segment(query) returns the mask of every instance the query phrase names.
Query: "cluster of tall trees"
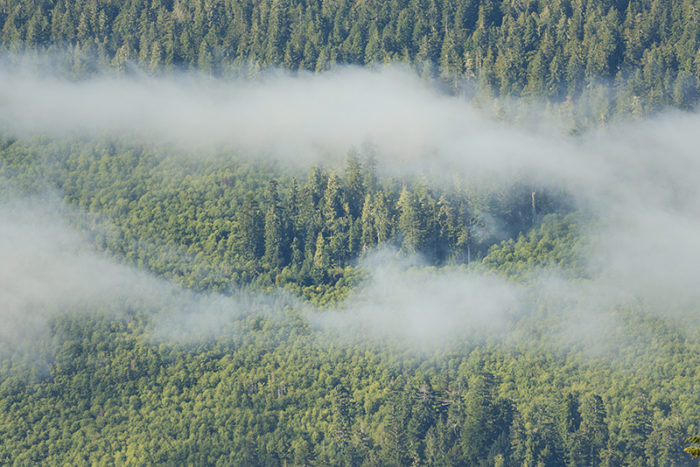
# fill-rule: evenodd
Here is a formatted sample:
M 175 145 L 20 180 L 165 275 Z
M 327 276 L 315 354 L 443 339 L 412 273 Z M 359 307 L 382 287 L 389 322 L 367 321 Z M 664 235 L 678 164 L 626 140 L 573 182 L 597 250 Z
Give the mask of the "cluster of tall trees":
M 168 0 L 38 0 L 6 0 L 0 3 L 0 41 L 6 49 L 69 52 L 75 73 L 81 74 L 98 64 L 124 69 L 131 62 L 154 73 L 170 69 L 194 68 L 218 74 L 243 73 L 253 74 L 266 67 L 322 71 L 335 64 L 369 64 L 399 61 L 409 63 L 427 77 L 437 77 L 455 87 L 470 81 L 486 94 L 546 96 L 556 101 L 583 96 L 596 102 L 597 119 L 605 120 L 614 112 L 637 114 L 667 105 L 692 108 L 700 95 L 700 25 L 697 1 L 660 0 L 506 0 L 404 0 L 355 2 L 348 0 L 207 0 L 191 2 Z
M 14 178 L 16 184 L 59 189 L 67 201 L 100 219 L 91 225 L 97 246 L 134 263 L 198 289 L 225 289 L 242 284 L 284 285 L 297 289 L 335 284 L 358 258 L 382 244 L 422 255 L 435 264 L 462 264 L 483 257 L 490 245 L 528 229 L 537 222 L 532 210 L 532 190 L 525 186 L 506 189 L 432 188 L 424 180 L 402 181 L 379 178 L 372 158 L 350 154 L 343 170 L 315 167 L 299 178 L 228 156 L 179 156 L 113 139 L 70 143 L 41 139 L 33 143 L 4 139 L 0 175 L 23 174 Z M 554 198 L 538 194 L 538 216 L 562 207 Z

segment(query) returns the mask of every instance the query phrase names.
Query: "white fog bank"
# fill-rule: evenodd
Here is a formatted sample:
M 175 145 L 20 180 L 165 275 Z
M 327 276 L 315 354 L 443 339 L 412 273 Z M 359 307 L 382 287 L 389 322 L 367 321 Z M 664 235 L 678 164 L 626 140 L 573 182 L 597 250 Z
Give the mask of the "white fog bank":
M 523 286 L 471 272 L 421 270 L 406 274 L 401 262 L 367 266 L 373 279 L 339 310 L 320 320 L 322 326 L 370 329 L 368 335 L 406 339 L 442 339 L 464 331 L 497 332 L 522 308 L 523 294 L 532 293 L 564 302 L 581 302 L 595 314 L 628 302 L 640 302 L 661 315 L 684 313 L 692 321 L 700 314 L 700 114 L 670 112 L 644 120 L 622 123 L 574 136 L 562 133 L 557 125 L 540 122 L 517 126 L 491 120 L 463 98 L 445 95 L 400 66 L 377 69 L 341 68 L 321 75 L 272 73 L 257 81 L 222 81 L 197 75 L 116 77 L 106 75 L 75 82 L 14 67 L 0 70 L 0 128 L 19 137 L 46 134 L 59 137 L 115 135 L 180 146 L 196 157 L 198 149 L 220 144 L 252 157 L 264 157 L 296 164 L 312 164 L 342 160 L 350 148 L 370 145 L 381 166 L 398 174 L 421 174 L 428 170 L 473 182 L 510 184 L 514 179 L 567 191 L 582 209 L 593 214 L 598 226 L 585 262 L 590 277 L 583 288 L 550 280 Z M 0 209 L 0 301 L 4 322 L 0 338 L 9 339 L 21 327 L 40 325 L 47 307 L 79 300 L 102 300 L 112 296 L 136 294 L 157 279 L 80 250 L 82 240 L 18 204 Z M 208 311 L 246 308 L 232 299 L 216 296 L 186 307 L 173 323 L 162 326 L 162 335 L 186 334 L 200 322 L 207 322 L 200 335 L 222 327 L 218 313 L 200 320 Z

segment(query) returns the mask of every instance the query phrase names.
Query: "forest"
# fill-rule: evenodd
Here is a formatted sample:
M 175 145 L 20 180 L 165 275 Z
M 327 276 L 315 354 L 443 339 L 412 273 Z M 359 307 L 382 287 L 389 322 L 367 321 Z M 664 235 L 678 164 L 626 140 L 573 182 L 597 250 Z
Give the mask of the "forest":
M 0 351 L 0 465 L 270 465 L 697 466 L 700 425 L 700 295 L 696 286 L 700 253 L 700 204 L 697 109 L 700 92 L 698 1 L 444 0 L 204 0 L 191 2 L 164 0 L 0 0 Z M 207 101 L 200 107 L 185 103 L 188 94 Z M 342 89 L 361 90 L 346 101 Z
M 408 63 L 426 78 L 436 78 L 456 91 L 494 96 L 545 97 L 555 103 L 585 99 L 593 110 L 591 120 L 600 124 L 618 116 L 639 116 L 670 105 L 691 110 L 700 98 L 700 24 L 696 0 L 599 0 L 461 0 L 457 1 L 431 0 L 352 1 L 348 0 L 207 0 L 191 2 L 168 0 L 3 0 L 0 4 L 0 44 L 9 52 L 58 53 L 64 57 L 62 67 L 78 77 L 106 67 L 124 71 L 133 66 L 154 74 L 177 70 L 195 69 L 223 76 L 239 75 L 254 76 L 269 67 L 320 72 L 339 64 L 372 65 L 394 62 Z

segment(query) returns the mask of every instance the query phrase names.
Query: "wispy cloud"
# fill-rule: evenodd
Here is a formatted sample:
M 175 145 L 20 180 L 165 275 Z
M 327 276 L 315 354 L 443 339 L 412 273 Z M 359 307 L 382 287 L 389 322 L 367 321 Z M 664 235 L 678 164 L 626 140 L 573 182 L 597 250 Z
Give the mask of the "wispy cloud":
M 267 157 L 293 163 L 315 163 L 342 160 L 350 147 L 371 144 L 381 165 L 397 174 L 447 173 L 464 181 L 506 187 L 515 180 L 566 191 L 595 221 L 585 262 L 590 278 L 582 285 L 550 278 L 519 285 L 471 271 L 411 268 L 397 260 L 365 264 L 373 280 L 357 291 L 341 310 L 313 318 L 320 327 L 368 329 L 365 335 L 409 341 L 441 340 L 467 332 L 499 332 L 533 294 L 551 302 L 577 303 L 578 309 L 594 315 L 628 301 L 640 301 L 663 317 L 680 311 L 695 320 L 700 309 L 700 184 L 696 183 L 700 174 L 700 116 L 696 113 L 671 112 L 641 121 L 621 123 L 574 136 L 561 133 L 556 124 L 510 125 L 489 119 L 463 98 L 444 95 L 399 66 L 373 70 L 344 67 L 321 75 L 272 73 L 257 81 L 220 81 L 192 74 L 157 78 L 100 76 L 79 83 L 12 67 L 0 71 L 0 126 L 19 136 L 46 134 L 62 137 L 129 134 L 142 140 L 197 150 L 213 145 L 229 147 L 251 157 Z M 3 339 L 10 339 L 20 328 L 42 323 L 42 310 L 64 308 L 78 301 L 103 300 L 160 289 L 169 294 L 183 294 L 160 280 L 84 251 L 83 241 L 45 213 L 19 203 L 0 209 L 0 300 L 3 305 Z M 160 329 L 160 335 L 215 335 L 254 299 L 191 295 Z

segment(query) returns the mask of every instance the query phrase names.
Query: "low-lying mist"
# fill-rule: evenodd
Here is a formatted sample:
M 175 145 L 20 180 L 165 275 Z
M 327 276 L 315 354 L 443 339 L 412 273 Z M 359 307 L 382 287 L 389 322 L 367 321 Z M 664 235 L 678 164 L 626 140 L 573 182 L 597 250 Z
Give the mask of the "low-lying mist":
M 283 321 L 285 310 L 303 317 L 318 333 L 341 331 L 351 342 L 371 329 L 371 336 L 377 338 L 406 338 L 419 343 L 451 337 L 457 332 L 485 332 L 505 327 L 508 312 L 517 313 L 520 287 L 495 276 L 483 276 L 459 270 L 449 272 L 428 268 L 416 257 L 408 258 L 391 249 L 380 250 L 366 257 L 360 266 L 370 273 L 371 279 L 335 311 L 321 310 L 280 289 L 261 294 L 242 290 L 227 294 L 193 292 L 134 267 L 123 265 L 91 249 L 85 236 L 71 227 L 59 213 L 69 213 L 70 209 L 60 204 L 53 196 L 29 198 L 14 197 L 0 209 L 0 253 L 4 260 L 0 265 L 0 306 L 2 323 L 0 338 L 7 349 L 26 350 L 26 344 L 46 336 L 51 320 L 64 314 L 101 312 L 116 318 L 124 318 L 131 310 L 148 315 L 147 337 L 154 342 L 172 341 L 185 343 L 241 335 L 240 320 L 254 314 L 279 323 Z
M 116 318 L 125 317 L 130 310 L 152 315 L 154 325 L 151 337 L 157 340 L 166 334 L 173 339 L 196 339 L 209 337 L 215 329 L 226 329 L 227 322 L 243 314 L 244 307 L 234 298 L 196 294 L 138 269 L 123 265 L 92 250 L 86 236 L 75 230 L 65 220 L 71 210 L 56 200 L 55 196 L 47 195 L 41 197 L 9 199 L 0 209 L 0 294 L 0 339 L 6 352 L 29 351 L 37 340 L 47 338 L 52 320 L 62 315 L 72 314 L 99 313 Z
M 312 341 L 349 345 L 372 342 L 414 352 L 428 352 L 457 345 L 486 343 L 521 344 L 535 337 L 559 348 L 594 344 L 598 353 L 619 338 L 619 322 L 611 312 L 628 303 L 674 322 L 683 312 L 685 321 L 696 317 L 698 293 L 695 289 L 682 290 L 682 285 L 667 290 L 666 282 L 652 283 L 662 272 L 639 271 L 630 277 L 631 270 L 614 269 L 625 253 L 611 258 L 610 270 L 600 270 L 595 277 L 570 281 L 556 270 L 535 270 L 524 280 L 513 281 L 479 267 L 430 267 L 417 256 L 408 257 L 389 247 L 369 253 L 358 264 L 369 276 L 342 304 L 322 309 L 278 289 L 266 293 L 241 290 L 227 294 L 193 292 L 134 267 L 123 265 L 92 250 L 86 237 L 68 225 L 61 213 L 68 209 L 53 198 L 13 199 L 0 210 L 1 276 L 0 303 L 2 323 L 2 356 L 19 352 L 32 354 L 34 343 L 49 338 L 52 320 L 68 314 L 102 314 L 115 319 L 123 319 L 134 312 L 147 321 L 143 338 L 152 343 L 194 344 L 217 340 L 235 342 L 251 331 L 245 319 L 256 316 L 278 328 L 296 323 L 290 316 L 307 323 Z
M 78 82 L 32 72 L 30 67 L 0 69 L 0 129 L 19 138 L 45 134 L 65 138 L 111 134 L 178 147 L 195 155 L 203 148 L 223 145 L 238 153 L 302 166 L 338 162 L 353 147 L 370 146 L 384 172 L 395 176 L 433 174 L 432 184 L 446 179 L 505 187 L 516 180 L 565 191 L 593 219 L 583 260 L 587 277 L 575 283 L 553 271 L 534 271 L 528 281 L 513 282 L 474 267 L 434 270 L 389 250 L 368 255 L 361 263 L 371 278 L 334 311 L 320 311 L 282 292 L 262 295 L 198 295 L 94 253 L 85 246 L 86 240 L 35 201 L 13 201 L 0 209 L 0 300 L 3 323 L 0 340 L 18 343 L 66 308 L 87 302 L 143 300 L 154 309 L 167 302 L 170 309 L 152 322 L 153 339 L 196 339 L 236 334 L 235 318 L 250 309 L 284 307 L 298 309 L 318 332 L 394 340 L 406 343 L 438 341 L 504 333 L 521 317 L 546 303 L 548 309 L 570 306 L 575 312 L 561 310 L 558 341 L 600 335 L 611 310 L 632 302 L 659 316 L 694 321 L 700 314 L 700 154 L 700 114 L 671 111 L 644 120 L 623 122 L 572 136 L 562 130 L 562 125 L 542 120 L 514 125 L 492 120 L 463 97 L 445 95 L 404 68 L 393 66 L 379 69 L 340 68 L 320 75 L 270 72 L 257 81 L 220 81 L 195 74 L 161 77 L 104 75 Z
M 105 74 L 81 81 L 72 81 L 29 65 L 0 66 L 0 124 L 4 131 L 20 136 L 51 134 L 58 137 L 114 135 L 184 148 L 195 157 L 203 148 L 224 146 L 243 156 L 280 160 L 292 164 L 310 165 L 342 160 L 352 147 L 370 147 L 389 174 L 433 173 L 437 177 L 456 174 L 472 183 L 485 179 L 506 184 L 518 178 L 567 189 L 582 200 L 615 205 L 632 201 L 647 203 L 689 203 L 683 192 L 694 187 L 694 171 L 698 169 L 696 128 L 700 122 L 698 113 L 669 112 L 643 121 L 624 122 L 574 136 L 563 131 L 566 124 L 536 110 L 544 106 L 532 102 L 519 106 L 534 109 L 516 125 L 495 120 L 464 97 L 448 95 L 418 77 L 407 68 L 396 65 L 373 69 L 342 67 L 320 74 L 269 71 L 257 80 L 218 80 L 198 74 L 178 74 L 155 78 L 137 73 L 125 76 Z

